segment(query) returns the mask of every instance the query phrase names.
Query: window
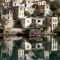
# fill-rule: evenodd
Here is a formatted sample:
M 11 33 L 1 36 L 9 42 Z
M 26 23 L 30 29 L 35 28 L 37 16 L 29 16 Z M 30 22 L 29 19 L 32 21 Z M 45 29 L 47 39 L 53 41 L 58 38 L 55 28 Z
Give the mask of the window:
M 29 48 L 29 45 L 26 47 Z
M 22 15 L 24 15 L 23 12 Z
M 39 19 L 38 22 L 41 22 Z
M 0 33 L 3 33 L 4 30 L 2 29 L 0 29 Z
M 57 24 L 55 24 L 55 29 L 57 26 Z
M 9 17 L 8 18 L 9 20 Z
M 48 6 L 47 7 L 48 9 Z
M 5 6 L 8 6 L 8 3 L 5 3 Z
M 19 54 L 23 54 L 23 51 L 19 51 Z
M 44 4 L 45 6 L 45 1 Z
M 6 7 L 6 2 L 5 5 Z
M 27 20 L 27 23 L 29 23 L 29 20 Z
M 53 48 L 54 50 L 54 45 Z
M 23 50 L 22 53 L 23 55 Z
M 21 51 L 18 53 L 21 54 Z
M 20 7 L 20 10 L 22 10 L 22 7 Z
M 41 4 L 42 6 L 42 3 Z
M 58 19 L 53 19 L 53 22 L 56 22 L 57 20 Z
M 30 1 L 27 2 L 30 3 Z
M 57 22 L 57 19 L 55 19 L 55 22 Z
M 16 3 L 13 4 L 16 5 Z
M 21 11 L 19 14 L 21 15 Z
M 47 57 L 46 55 L 46 59 L 49 59 L 48 55 Z
M 39 4 L 40 6 L 40 1 Z
M 53 21 L 54 23 L 54 18 Z
M 22 60 L 22 57 L 20 57 L 20 60 Z
M 35 23 L 35 19 L 32 19 L 32 23 Z
M 53 23 L 53 27 L 54 29 L 54 25 Z

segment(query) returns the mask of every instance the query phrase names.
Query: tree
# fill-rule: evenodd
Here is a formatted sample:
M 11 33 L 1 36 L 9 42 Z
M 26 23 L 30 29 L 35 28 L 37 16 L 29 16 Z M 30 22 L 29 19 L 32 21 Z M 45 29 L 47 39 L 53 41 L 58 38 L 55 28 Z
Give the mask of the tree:
M 39 13 L 39 10 L 35 9 L 32 15 L 33 17 L 37 17 Z
M 35 17 L 39 17 L 43 16 L 43 13 L 41 13 L 40 9 L 35 9 L 32 15 L 31 16 Z
M 24 15 L 30 17 L 30 13 L 28 11 L 24 11 Z
M 0 44 L 1 42 L 0 47 L 0 59 L 2 59 L 2 49 L 3 51 L 6 47 L 6 46 L 5 42 L 1 41 Z
M 45 50 L 50 50 L 50 43 L 47 36 L 41 36 L 41 41 L 43 45 L 45 48 Z M 48 46 L 47 47 L 47 45 L 48 45 Z
M 9 9 L 3 8 L 5 9 L 2 9 L 3 12 L 1 13 L 4 15 L 9 13 Z
M 26 1 L 24 0 L 21 2 L 26 3 Z
M 54 36 L 55 40 L 59 43 L 60 46 L 60 36 Z
M 43 31 L 47 31 L 47 30 L 50 25 L 50 23 L 48 19 L 46 18 L 43 22 Z
M 22 24 L 20 19 L 18 19 L 15 23 L 14 27 L 17 28 L 22 28 Z
M 44 16 L 44 6 L 34 5 L 33 6 L 35 9 L 32 15 L 31 16 L 35 17 L 39 17 Z
M 60 26 L 57 26 L 55 30 L 53 31 L 57 32 L 60 32 Z
M 2 9 L 0 9 L 0 24 L 1 24 L 0 28 L 4 29 L 5 28 L 5 26 L 7 24 L 8 21 L 7 21 L 7 19 L 4 18 L 2 18 L 2 13 L 3 12 Z M 6 45 L 5 45 L 4 37 L 2 41 L 0 41 L 1 45 L 0 45 L 0 54 L 2 49 L 5 49 Z M 1 55 L 1 54 L 0 55 Z
M 48 3 L 50 3 L 50 0 L 44 0 Z
M 48 42 L 48 38 L 44 36 L 41 36 L 42 42 L 43 43 L 44 43 Z
M 59 33 L 60 33 L 60 23 L 59 21 L 58 25 L 54 30 L 54 32 Z
M 33 3 L 32 8 L 38 8 L 40 7 L 36 4 L 34 4 Z
M 36 28 L 36 23 L 31 23 L 29 27 L 32 28 Z
M 1 28 L 5 28 L 5 26 L 8 22 L 8 20 L 4 18 L 2 18 L 2 12 L 3 12 L 1 8 L 0 13 L 0 18 Z
M 58 1 L 52 1 L 54 2 L 50 2 L 50 8 L 52 11 L 56 11 L 60 6 L 60 2 Z
M 2 28 L 4 29 L 6 24 L 7 24 L 6 20 L 7 21 L 4 17 L 3 19 L 0 19 L 1 27 Z
M 52 51 L 49 57 L 49 60 L 60 60 L 60 51 Z
M 4 3 L 4 0 L 0 0 L 0 5 L 3 1 Z

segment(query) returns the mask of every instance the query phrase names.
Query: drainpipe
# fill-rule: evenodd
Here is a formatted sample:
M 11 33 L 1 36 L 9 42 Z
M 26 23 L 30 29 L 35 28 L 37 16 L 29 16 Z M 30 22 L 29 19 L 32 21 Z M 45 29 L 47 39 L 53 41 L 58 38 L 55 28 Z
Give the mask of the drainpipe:
M 25 53 L 25 40 L 24 43 L 24 60 L 26 60 Z

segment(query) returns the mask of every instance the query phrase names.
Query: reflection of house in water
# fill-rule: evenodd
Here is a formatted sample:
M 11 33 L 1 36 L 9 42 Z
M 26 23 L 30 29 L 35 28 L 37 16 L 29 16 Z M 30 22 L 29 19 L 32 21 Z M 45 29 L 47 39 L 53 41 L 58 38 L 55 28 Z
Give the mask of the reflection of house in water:
M 18 49 L 18 60 L 24 60 L 24 49 Z
M 58 42 L 57 41 L 53 36 L 49 35 L 48 37 L 47 35 L 48 41 L 45 45 L 44 45 L 46 49 L 50 51 L 50 52 L 53 51 L 58 51 Z
M 54 36 L 51 36 L 51 51 L 58 51 L 58 42 L 56 41 L 57 40 L 52 37 Z
M 19 55 L 21 55 L 22 56 L 24 54 L 24 49 L 21 48 L 22 40 L 18 40 L 18 41 L 15 40 L 15 41 L 13 41 L 14 42 L 14 45 L 12 50 L 12 55 L 11 55 L 10 59 L 15 59 L 15 60 L 18 59 L 20 57 Z M 20 53 L 21 50 L 21 53 Z M 21 48 L 21 49 L 20 48 Z M 18 53 L 19 52 L 19 53 Z
M 43 43 L 40 43 L 36 42 L 38 43 L 34 42 L 36 43 L 32 42 L 32 43 L 25 41 L 25 44 L 23 43 L 22 45 L 24 48 L 24 44 L 25 46 L 25 54 L 26 60 L 31 59 L 43 59 L 44 57 L 44 48 L 42 44 Z M 38 53 L 39 53 L 39 54 L 38 55 Z M 42 55 L 41 56 L 41 54 L 42 54 Z

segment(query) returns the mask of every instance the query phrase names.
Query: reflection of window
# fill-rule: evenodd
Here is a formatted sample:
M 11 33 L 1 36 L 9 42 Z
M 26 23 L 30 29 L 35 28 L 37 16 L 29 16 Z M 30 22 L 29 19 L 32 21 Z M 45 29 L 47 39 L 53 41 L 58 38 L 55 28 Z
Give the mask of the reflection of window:
M 9 17 L 8 18 L 9 20 Z
M 48 56 L 46 56 L 46 59 L 48 59 Z
M 37 21 L 40 22 L 40 20 Z
M 41 45 L 38 45 L 38 49 L 40 46 Z
M 21 52 L 18 53 L 21 54 Z
M 23 51 L 20 51 L 19 54 L 23 54 Z
M 3 18 L 4 18 L 4 17 L 3 16 Z
M 6 4 L 5 5 L 6 7 Z
M 23 55 L 23 50 L 22 53 Z
M 29 45 L 26 47 L 29 48 Z
M 20 60 L 22 60 L 22 57 L 20 57 Z
M 56 46 L 55 47 L 56 49 Z
M 53 42 L 54 44 L 54 39 Z
M 8 2 L 6 5 L 8 6 Z

